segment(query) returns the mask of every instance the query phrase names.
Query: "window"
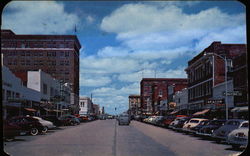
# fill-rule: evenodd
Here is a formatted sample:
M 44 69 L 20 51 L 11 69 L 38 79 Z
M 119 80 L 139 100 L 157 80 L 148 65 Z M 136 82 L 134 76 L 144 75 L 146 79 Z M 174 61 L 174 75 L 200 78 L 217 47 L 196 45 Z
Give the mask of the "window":
M 47 84 L 43 83 L 43 94 L 47 94 Z

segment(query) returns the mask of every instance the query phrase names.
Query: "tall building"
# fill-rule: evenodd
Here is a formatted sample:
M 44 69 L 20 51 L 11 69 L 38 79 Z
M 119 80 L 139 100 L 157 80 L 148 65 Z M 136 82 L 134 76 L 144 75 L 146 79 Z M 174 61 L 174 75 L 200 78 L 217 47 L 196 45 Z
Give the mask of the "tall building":
M 225 82 L 225 62 L 223 58 L 227 58 L 227 67 L 228 71 L 231 71 L 233 66 L 232 61 L 234 58 L 246 52 L 246 44 L 223 44 L 220 42 L 213 42 L 210 46 L 205 49 L 199 54 L 189 61 L 186 70 L 188 77 L 188 96 L 189 108 L 191 112 L 195 112 L 207 108 L 214 108 L 222 112 L 225 112 L 225 96 L 221 99 L 214 99 L 213 94 L 214 88 L 221 90 L 219 86 L 221 83 Z M 227 74 L 227 82 L 233 78 Z M 231 103 L 227 103 L 231 107 L 235 104 Z M 225 90 L 225 84 L 224 86 L 223 92 L 219 93 L 222 95 Z M 223 104 L 223 110 L 221 108 Z
M 89 114 L 93 113 L 93 104 L 90 98 L 88 97 L 80 97 L 79 102 L 79 107 L 80 109 L 79 114 L 82 115 L 91 115 Z
M 142 113 L 157 113 L 160 109 L 160 102 L 168 99 L 169 92 L 168 94 L 168 86 L 172 84 L 183 83 L 184 85 L 187 81 L 187 79 L 185 78 L 143 78 L 140 83 L 140 87 L 141 105 Z
M 3 63 L 18 77 L 23 81 L 24 85 L 27 85 L 27 71 L 41 70 L 49 74 L 53 77 L 64 82 L 70 84 L 73 92 L 71 100 L 71 105 L 78 105 L 79 89 L 79 51 L 81 47 L 80 43 L 75 35 L 18 35 L 10 30 L 1 30 L 1 50 L 4 56 Z

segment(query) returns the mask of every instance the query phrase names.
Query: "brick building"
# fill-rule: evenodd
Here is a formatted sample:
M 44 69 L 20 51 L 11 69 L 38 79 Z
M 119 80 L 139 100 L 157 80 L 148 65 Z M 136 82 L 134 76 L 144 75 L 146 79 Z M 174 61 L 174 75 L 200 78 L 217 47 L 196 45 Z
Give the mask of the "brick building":
M 76 103 L 78 106 L 79 86 L 79 50 L 81 47 L 80 43 L 75 35 L 18 35 L 14 33 L 10 30 L 1 30 L 1 50 L 4 56 L 3 63 L 18 77 L 24 82 L 24 85 L 27 85 L 27 71 L 33 71 L 41 69 L 43 71 L 49 74 L 53 77 L 66 83 L 70 83 L 73 91 L 71 104 L 75 105 Z
M 130 95 L 129 98 L 129 111 L 131 115 L 136 115 L 141 114 L 141 108 L 140 99 L 140 95 Z
M 217 56 L 218 54 L 222 57 L 226 57 L 227 59 L 228 69 L 229 72 L 232 68 L 232 59 L 246 52 L 246 44 L 223 44 L 220 42 L 213 42 L 212 44 L 188 62 L 188 66 L 186 70 L 188 77 L 188 95 L 189 109 L 193 112 L 214 106 L 219 106 L 224 105 L 224 113 L 225 111 L 225 96 L 223 99 L 216 101 L 211 104 L 208 103 L 209 100 L 213 100 L 213 88 L 221 83 L 225 82 L 225 63 L 223 59 Z M 232 80 L 232 77 L 228 76 L 228 80 Z M 204 55 L 209 53 L 213 55 Z
M 140 87 L 141 105 L 142 113 L 158 113 L 160 110 L 160 105 L 161 101 L 167 100 L 169 95 L 168 90 L 168 86 L 169 86 L 173 84 L 178 84 L 183 83 L 184 85 L 187 81 L 187 79 L 185 78 L 143 78 L 140 83 Z

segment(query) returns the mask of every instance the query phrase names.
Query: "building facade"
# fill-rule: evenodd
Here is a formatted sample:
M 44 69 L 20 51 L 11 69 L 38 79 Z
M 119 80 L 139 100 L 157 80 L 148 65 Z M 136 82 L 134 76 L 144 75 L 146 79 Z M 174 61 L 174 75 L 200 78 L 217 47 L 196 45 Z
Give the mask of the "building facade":
M 223 58 L 226 57 L 227 59 L 227 69 L 229 72 L 232 68 L 232 60 L 236 57 L 246 52 L 246 44 L 223 44 L 220 42 L 213 42 L 210 46 L 205 49 L 199 54 L 189 61 L 186 70 L 188 77 L 188 97 L 189 109 L 192 113 L 209 107 L 212 107 L 211 104 L 220 105 L 224 105 L 224 112 L 225 110 L 225 95 L 222 100 L 217 100 L 213 95 L 214 87 L 221 83 L 225 82 L 225 63 Z M 227 81 L 233 78 L 227 75 Z
M 132 115 L 137 115 L 141 114 L 141 106 L 140 99 L 140 95 L 130 95 L 129 98 L 129 113 Z
M 91 115 L 89 114 L 93 113 L 93 104 L 90 98 L 88 97 L 80 97 L 79 102 L 79 107 L 80 109 L 79 114 L 82 115 Z
M 143 78 L 140 83 L 140 87 L 141 105 L 142 113 L 146 113 L 150 114 L 159 113 L 161 101 L 167 100 L 168 98 L 169 93 L 168 92 L 168 86 L 172 84 L 182 83 L 183 82 L 184 83 L 188 80 L 185 78 Z
M 188 114 L 188 90 L 187 88 L 183 88 L 182 90 L 175 92 L 175 94 L 173 96 L 173 101 L 176 105 L 175 110 L 178 111 L 184 110 L 182 114 Z
M 80 43 L 75 35 L 18 35 L 14 33 L 10 30 L 1 30 L 1 50 L 4 56 L 4 60 L 3 61 L 4 65 L 8 67 L 13 73 L 23 81 L 24 85 L 27 85 L 27 71 L 33 71 L 41 69 L 43 71 L 49 74 L 56 79 L 61 80 L 65 83 L 70 83 L 74 94 L 74 96 L 72 96 L 75 105 L 78 105 L 79 87 L 79 51 L 81 47 Z
M 28 88 L 27 87 L 23 85 L 22 81 L 13 74 L 6 66 L 2 65 L 2 106 L 3 112 L 2 110 L 3 119 L 5 119 L 14 116 L 30 114 L 35 115 L 39 115 L 39 104 L 41 99 L 41 95 L 38 91 Z

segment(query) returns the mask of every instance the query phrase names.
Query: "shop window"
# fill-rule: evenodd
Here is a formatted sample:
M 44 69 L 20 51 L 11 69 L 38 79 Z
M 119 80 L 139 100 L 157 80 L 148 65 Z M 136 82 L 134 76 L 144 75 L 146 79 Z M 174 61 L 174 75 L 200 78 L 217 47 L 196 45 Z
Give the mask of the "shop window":
M 47 84 L 43 83 L 43 94 L 47 94 Z

